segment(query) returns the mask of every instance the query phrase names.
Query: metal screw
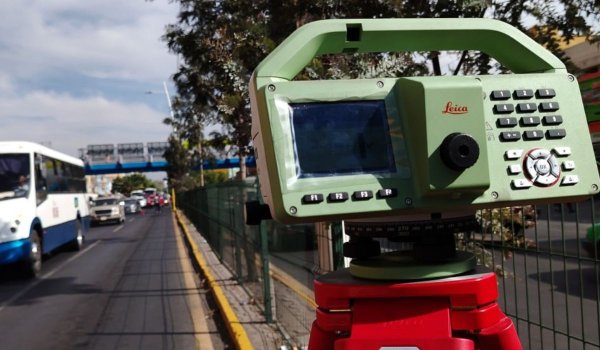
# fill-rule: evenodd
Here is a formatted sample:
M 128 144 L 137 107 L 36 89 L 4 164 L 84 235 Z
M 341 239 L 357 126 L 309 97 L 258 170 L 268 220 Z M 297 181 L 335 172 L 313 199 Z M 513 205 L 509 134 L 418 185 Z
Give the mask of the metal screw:
M 592 186 L 592 191 L 598 191 L 598 185 L 594 184 Z
M 405 200 L 405 205 L 410 206 L 414 203 L 413 202 L 412 198 L 408 197 L 406 197 Z
M 295 206 L 291 206 L 289 209 L 289 212 L 293 215 L 295 215 L 297 212 L 297 208 Z
M 376 87 L 383 88 L 384 86 L 384 85 L 383 81 L 377 81 L 376 85 L 378 86 Z
M 499 197 L 499 196 L 498 192 L 494 191 L 491 193 L 492 198 L 494 199 L 498 199 Z
M 275 85 L 271 84 L 269 85 L 268 86 L 268 90 L 271 92 L 275 91 L 276 89 Z
M 571 82 L 575 81 L 575 77 L 572 75 L 568 75 L 568 80 Z

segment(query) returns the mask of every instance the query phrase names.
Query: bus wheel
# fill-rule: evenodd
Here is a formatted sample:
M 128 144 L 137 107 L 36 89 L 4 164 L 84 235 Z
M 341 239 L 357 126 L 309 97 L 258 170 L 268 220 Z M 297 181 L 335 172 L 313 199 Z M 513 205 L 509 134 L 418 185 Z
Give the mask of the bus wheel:
M 76 235 L 74 240 L 70 243 L 70 249 L 74 251 L 79 251 L 83 248 L 84 238 L 81 222 L 77 219 L 75 222 L 75 231 Z
M 30 278 L 37 277 L 41 273 L 42 259 L 42 247 L 41 240 L 37 231 L 32 230 L 30 234 L 30 248 L 29 257 L 23 264 L 23 270 L 24 276 Z

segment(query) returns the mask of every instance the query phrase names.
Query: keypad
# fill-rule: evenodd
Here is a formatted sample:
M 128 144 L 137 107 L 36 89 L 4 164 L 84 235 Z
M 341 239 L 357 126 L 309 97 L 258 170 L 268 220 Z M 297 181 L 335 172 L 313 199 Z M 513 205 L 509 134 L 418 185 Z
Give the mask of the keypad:
M 503 129 L 514 129 L 500 132 L 500 140 L 504 142 L 510 142 L 517 141 L 522 139 L 526 141 L 536 141 L 544 139 L 553 140 L 564 138 L 567 135 L 565 129 L 556 128 L 548 129 L 514 130 L 515 127 L 529 128 L 538 127 L 542 125 L 545 127 L 558 126 L 562 124 L 563 120 L 562 116 L 558 114 L 544 115 L 544 114 L 559 111 L 560 107 L 558 102 L 552 100 L 556 95 L 556 90 L 549 88 L 532 89 L 524 88 L 523 89 L 507 90 L 493 90 L 490 94 L 490 100 L 500 102 L 493 104 L 493 114 L 497 115 L 496 126 Z M 523 115 L 515 117 L 502 115 L 515 113 Z M 536 115 L 540 113 L 543 115 Z
M 499 133 L 499 142 L 514 143 L 510 148 L 504 150 L 504 160 L 506 164 L 506 171 L 510 179 L 510 185 L 512 189 L 526 191 L 532 187 L 571 186 L 578 184 L 579 179 L 575 162 L 569 157 L 573 154 L 570 146 L 556 143 L 567 136 L 566 129 L 560 127 L 563 123 L 563 117 L 560 113 L 560 104 L 556 99 L 557 95 L 556 90 L 551 88 L 524 88 L 511 90 L 493 90 L 490 95 L 492 102 L 492 111 L 496 119 L 496 129 Z M 543 139 L 555 142 L 550 149 L 536 148 L 536 142 Z

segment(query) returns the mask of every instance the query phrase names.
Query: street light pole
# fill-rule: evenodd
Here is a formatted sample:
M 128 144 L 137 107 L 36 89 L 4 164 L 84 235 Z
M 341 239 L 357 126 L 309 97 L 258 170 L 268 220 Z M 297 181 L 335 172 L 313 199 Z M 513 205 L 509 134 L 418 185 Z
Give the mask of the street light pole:
M 170 97 L 167 86 L 165 81 L 163 81 L 163 85 L 165 93 L 167 99 L 168 105 L 170 112 L 171 117 L 174 121 L 175 116 L 174 113 L 172 106 L 172 103 Z
M 201 139 L 199 136 L 198 140 L 198 144 L 196 147 L 198 154 L 200 158 L 200 187 L 204 187 L 205 183 L 204 178 L 203 163 L 202 150 Z M 169 109 L 172 122 L 175 123 L 175 115 L 167 85 L 165 81 L 163 81 L 164 94 L 166 96 Z M 157 92 L 151 91 L 147 91 L 146 94 L 153 94 Z M 174 123 L 173 128 L 176 134 L 178 134 Z

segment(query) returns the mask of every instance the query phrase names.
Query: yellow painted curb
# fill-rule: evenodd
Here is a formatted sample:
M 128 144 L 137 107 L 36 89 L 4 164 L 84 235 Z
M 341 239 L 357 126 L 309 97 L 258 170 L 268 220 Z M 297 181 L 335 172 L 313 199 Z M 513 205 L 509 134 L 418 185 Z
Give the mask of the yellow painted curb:
M 301 284 L 282 270 L 270 263 L 270 267 L 271 276 L 275 279 L 279 281 L 287 287 L 305 302 L 306 305 L 315 309 L 318 307 L 314 299 L 312 291 L 308 288 Z
M 253 349 L 250 341 L 244 329 L 228 301 L 223 291 L 215 278 L 209 269 L 207 263 L 197 245 L 191 236 L 187 228 L 183 223 L 178 210 L 172 210 L 175 216 L 179 225 L 182 230 L 192 252 L 192 256 L 200 268 L 219 307 L 222 316 L 225 320 L 228 331 L 234 342 L 235 347 L 240 350 Z

